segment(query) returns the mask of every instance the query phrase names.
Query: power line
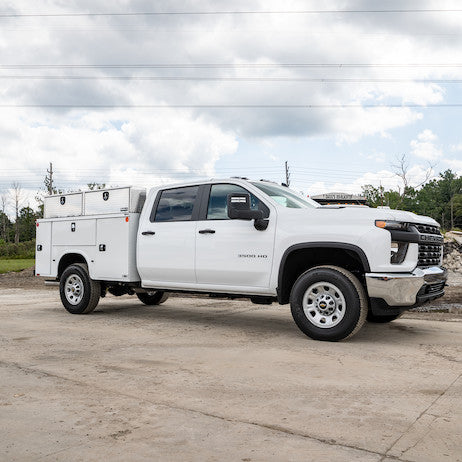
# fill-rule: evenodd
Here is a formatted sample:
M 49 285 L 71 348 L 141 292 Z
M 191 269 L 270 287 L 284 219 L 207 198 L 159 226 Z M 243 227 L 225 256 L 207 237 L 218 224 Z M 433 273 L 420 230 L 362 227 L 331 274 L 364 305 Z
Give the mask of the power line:
M 455 13 L 462 12 L 462 9 L 422 9 L 416 8 L 414 9 L 357 9 L 343 10 L 339 9 L 321 10 L 257 10 L 235 11 L 159 11 L 155 12 L 151 11 L 147 12 L 97 12 L 75 13 L 0 13 L 0 18 L 20 18 L 43 17 L 126 17 L 149 16 L 207 16 L 230 15 L 299 15 L 326 14 L 387 14 L 432 13 Z
M 131 104 L 111 104 L 51 104 L 0 104 L 0 108 L 33 108 L 78 109 L 334 109 L 363 108 L 363 109 L 412 108 L 424 109 L 443 108 L 457 108 L 462 107 L 462 103 L 434 104 L 425 105 L 412 103 L 394 104 L 362 104 L 358 103 L 348 104 L 310 104 L 305 104 L 230 104 Z
M 94 25 L 82 25 L 81 27 L 64 25 L 50 26 L 46 27 L 46 31 L 53 32 L 81 32 L 85 33 L 90 32 L 107 32 L 111 33 L 118 32 L 131 32 L 135 33 L 148 32 L 157 33 L 160 28 L 168 28 L 168 24 L 157 24 L 155 29 L 151 26 L 111 24 L 107 24 L 103 27 Z M 406 36 L 421 37 L 434 37 L 440 39 L 455 37 L 462 37 L 461 33 L 416 32 L 411 30 L 406 30 Z M 342 38 L 346 36 L 324 28 L 324 31 L 308 30 L 303 29 L 303 37 L 324 36 Z M 1 28 L 2 32 L 22 32 L 27 31 L 29 32 L 44 31 L 44 25 L 31 27 L 29 26 L 5 26 Z M 355 32 L 355 37 L 386 38 L 402 38 L 404 34 L 391 33 Z M 291 34 L 300 31 L 300 29 L 293 28 L 289 31 L 285 28 L 275 26 L 270 29 L 274 32 L 279 31 Z M 191 31 L 195 30 L 203 32 L 203 27 L 199 25 L 198 26 L 185 28 L 185 30 Z M 255 27 L 244 23 L 238 29 L 250 28 L 255 31 Z
M 330 78 L 264 77 L 210 77 L 166 76 L 120 76 L 60 75 L 0 75 L 0 79 L 7 80 L 123 80 L 146 81 L 219 81 L 242 82 L 299 82 L 322 83 L 420 83 L 455 84 L 462 83 L 462 79 L 423 79 L 401 78 Z
M 0 64 L 0 69 L 257 69 L 292 68 L 399 68 L 451 68 L 462 67 L 462 62 L 448 63 L 441 63 L 165 63 L 109 64 Z

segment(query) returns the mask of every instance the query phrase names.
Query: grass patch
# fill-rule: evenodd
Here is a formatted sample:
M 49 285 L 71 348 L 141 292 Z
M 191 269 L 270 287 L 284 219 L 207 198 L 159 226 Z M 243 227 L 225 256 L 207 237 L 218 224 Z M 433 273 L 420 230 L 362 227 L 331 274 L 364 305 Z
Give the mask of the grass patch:
M 36 260 L 32 259 L 0 259 L 0 274 L 9 272 L 14 271 L 20 271 L 34 266 Z

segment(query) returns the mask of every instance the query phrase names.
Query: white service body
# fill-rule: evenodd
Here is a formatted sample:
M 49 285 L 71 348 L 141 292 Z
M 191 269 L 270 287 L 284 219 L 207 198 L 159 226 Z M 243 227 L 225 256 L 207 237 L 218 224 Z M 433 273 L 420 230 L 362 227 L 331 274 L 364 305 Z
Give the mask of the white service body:
M 59 263 L 64 256 L 71 254 L 81 255 L 87 263 L 89 272 L 92 279 L 105 281 L 136 282 L 140 280 L 136 265 L 136 240 L 140 213 L 145 197 L 145 190 L 126 187 L 46 197 L 44 210 L 45 218 L 37 221 L 36 251 L 36 275 L 55 279 L 58 275 Z

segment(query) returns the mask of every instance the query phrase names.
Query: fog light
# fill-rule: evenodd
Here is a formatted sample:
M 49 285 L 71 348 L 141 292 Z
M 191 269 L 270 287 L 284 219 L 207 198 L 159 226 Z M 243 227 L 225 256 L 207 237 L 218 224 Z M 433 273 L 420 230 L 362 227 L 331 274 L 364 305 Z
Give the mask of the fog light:
M 408 247 L 408 243 L 406 242 L 393 242 L 395 241 L 391 242 L 391 255 L 390 262 L 393 264 L 401 264 L 404 260 L 406 256 Z

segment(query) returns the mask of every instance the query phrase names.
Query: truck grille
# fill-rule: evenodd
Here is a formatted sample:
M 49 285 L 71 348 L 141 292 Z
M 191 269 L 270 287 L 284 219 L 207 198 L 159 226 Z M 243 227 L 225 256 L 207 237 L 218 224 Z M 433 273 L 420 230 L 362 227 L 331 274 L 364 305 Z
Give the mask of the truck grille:
M 440 232 L 439 227 L 430 225 L 420 224 L 412 224 L 420 234 L 419 239 L 420 242 L 418 246 L 418 260 L 417 267 L 423 267 L 436 266 L 440 265 L 442 253 L 443 253 L 443 240 Z M 438 238 L 434 236 L 439 236 Z
M 439 244 L 419 244 L 418 251 L 418 266 L 425 266 L 423 267 L 432 266 L 439 266 L 441 258 L 443 246 Z
M 417 224 L 418 225 L 414 225 L 421 234 L 425 234 L 440 235 L 440 231 L 438 227 L 429 225 Z

